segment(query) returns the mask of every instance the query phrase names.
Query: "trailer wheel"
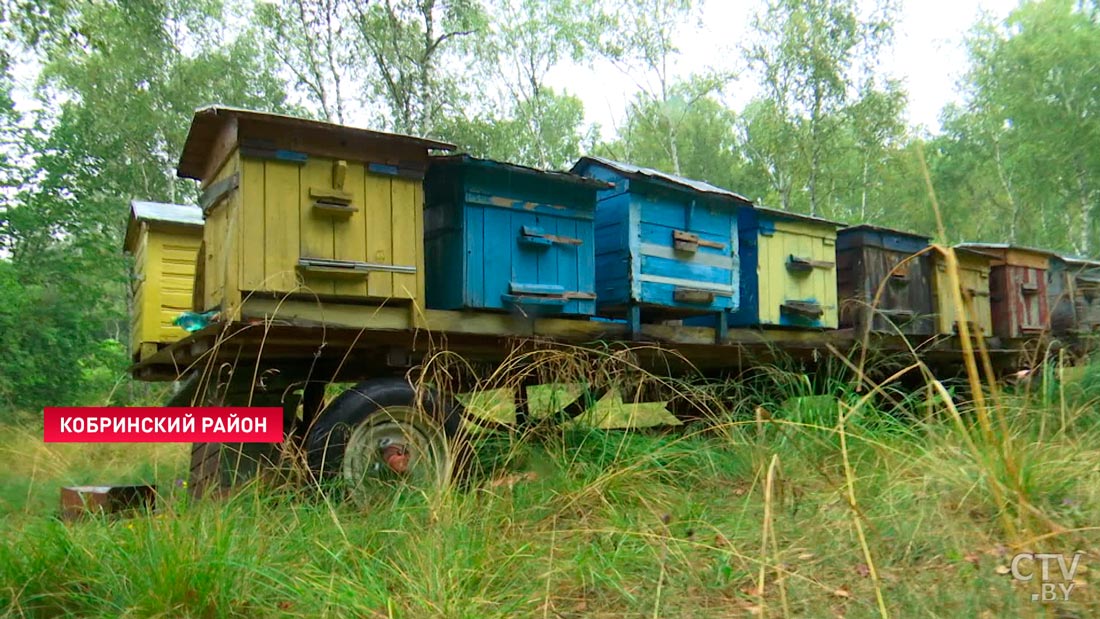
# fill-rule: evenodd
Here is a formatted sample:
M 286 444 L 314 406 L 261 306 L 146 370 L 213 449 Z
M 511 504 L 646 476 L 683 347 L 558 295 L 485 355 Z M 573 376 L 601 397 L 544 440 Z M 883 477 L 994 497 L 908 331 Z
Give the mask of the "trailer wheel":
M 419 391 L 404 378 L 384 378 L 365 381 L 339 395 L 322 413 L 307 435 L 306 448 L 310 468 L 321 479 L 342 479 L 351 497 L 358 502 L 371 487 L 389 483 L 408 483 L 418 486 L 442 486 L 449 482 L 453 473 L 456 451 L 453 444 L 458 433 L 461 418 L 459 409 L 429 390 Z

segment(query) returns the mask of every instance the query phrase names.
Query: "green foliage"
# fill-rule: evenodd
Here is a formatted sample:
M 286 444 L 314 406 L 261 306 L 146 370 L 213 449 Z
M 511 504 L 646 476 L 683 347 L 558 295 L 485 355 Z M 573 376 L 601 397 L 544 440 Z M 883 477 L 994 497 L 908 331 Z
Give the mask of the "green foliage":
M 600 146 L 597 152 L 610 158 L 669 171 L 679 168 L 682 175 L 707 181 L 718 186 L 741 188 L 748 184 L 742 171 L 743 163 L 735 131 L 736 115 L 711 95 L 712 86 L 697 79 L 688 82 L 671 86 L 667 101 L 640 94 L 629 106 L 628 115 L 616 141 Z
M 265 54 L 243 33 L 229 33 L 218 23 L 222 8 L 218 3 L 195 1 L 46 3 L 25 19 L 41 25 L 23 41 L 41 56 L 43 66 L 36 94 L 42 108 L 20 145 L 29 163 L 22 167 L 15 200 L 4 209 L 0 245 L 8 255 L 2 262 L 5 279 L 15 292 L 6 299 L 5 320 L 16 326 L 2 338 L 4 398 L 21 406 L 32 407 L 91 401 L 106 394 L 88 392 L 112 384 L 96 372 L 81 372 L 90 359 L 103 360 L 102 347 L 128 340 L 126 261 L 120 250 L 130 198 L 193 202 L 195 187 L 175 179 L 174 168 L 194 108 L 213 101 L 262 109 L 284 110 L 281 82 L 273 76 Z M 123 369 L 117 358 L 108 367 L 113 373 Z
M 966 80 L 968 99 L 964 106 L 947 109 L 945 116 L 944 164 L 949 167 L 943 183 L 954 222 L 975 238 L 994 238 L 1091 255 L 1100 250 L 1100 179 L 1095 171 L 1100 169 L 1100 125 L 1097 94 L 1100 79 L 1095 70 L 1095 59 L 1100 52 L 1100 24 L 1096 2 L 1045 1 L 1023 3 L 1003 25 L 982 22 L 970 37 L 972 65 Z

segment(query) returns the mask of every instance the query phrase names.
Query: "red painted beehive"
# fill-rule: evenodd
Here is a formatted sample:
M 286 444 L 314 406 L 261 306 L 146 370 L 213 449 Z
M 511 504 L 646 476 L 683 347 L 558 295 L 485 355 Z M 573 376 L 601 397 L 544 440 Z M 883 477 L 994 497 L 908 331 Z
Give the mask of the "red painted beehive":
M 1021 338 L 1033 336 L 1049 329 L 1050 323 L 1047 272 L 1052 254 L 1046 251 L 1011 246 L 1006 244 L 985 244 L 973 243 L 961 245 L 966 248 L 980 251 L 991 256 L 990 289 L 991 296 L 990 300 L 994 335 L 1003 338 Z

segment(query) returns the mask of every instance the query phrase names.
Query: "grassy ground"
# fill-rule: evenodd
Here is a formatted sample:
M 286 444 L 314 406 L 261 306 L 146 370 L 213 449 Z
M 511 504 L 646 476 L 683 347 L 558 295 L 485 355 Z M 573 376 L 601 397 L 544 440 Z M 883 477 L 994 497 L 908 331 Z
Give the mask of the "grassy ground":
M 190 503 L 176 484 L 186 468 L 184 448 L 172 446 L 45 446 L 32 422 L 5 426 L 0 462 L 0 612 L 10 616 L 181 617 L 790 617 L 1090 617 L 1100 614 L 1091 568 L 1100 571 L 1100 368 L 1095 366 L 1070 383 L 1037 378 L 1026 393 L 1004 394 L 986 408 L 947 399 L 932 386 L 896 406 L 881 398 L 874 407 L 849 390 L 832 388 L 834 397 L 793 397 L 791 375 L 774 374 L 774 389 L 758 388 L 755 419 L 738 414 L 672 431 L 624 432 L 556 428 L 526 437 L 495 435 L 480 438 L 480 474 L 465 488 L 441 492 L 380 488 L 368 509 L 357 509 L 317 492 L 251 487 L 226 501 Z M 166 491 L 157 515 L 66 524 L 55 519 L 58 486 L 69 483 L 155 481 Z M 1015 552 L 1076 552 L 1085 553 L 1068 602 L 1041 604 L 1029 599 L 1041 586 L 1014 581 L 1008 570 Z M 744 411 L 748 395 L 739 394 L 736 409 Z

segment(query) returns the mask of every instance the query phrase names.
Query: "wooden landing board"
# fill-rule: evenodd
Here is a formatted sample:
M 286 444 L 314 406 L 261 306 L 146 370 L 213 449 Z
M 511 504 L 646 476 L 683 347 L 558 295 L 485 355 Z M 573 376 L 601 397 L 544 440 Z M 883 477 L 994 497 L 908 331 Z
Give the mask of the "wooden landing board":
M 527 317 L 500 313 L 427 310 L 415 313 L 407 306 L 320 305 L 313 301 L 252 298 L 244 300 L 240 322 L 213 325 L 153 354 L 132 368 L 135 379 L 155 381 L 173 380 L 216 363 L 261 364 L 281 367 L 308 366 L 332 372 L 340 380 L 358 380 L 409 363 L 416 364 L 427 355 L 445 349 L 475 361 L 496 362 L 523 347 L 563 345 L 597 349 L 631 348 L 642 368 L 666 374 L 731 371 L 784 357 L 818 360 L 831 356 L 830 346 L 846 354 L 861 342 L 853 330 L 730 329 L 727 341 L 717 345 L 713 328 L 672 325 L 643 325 L 640 339 L 630 342 L 626 323 L 598 320 Z M 896 353 L 909 356 L 910 345 L 919 348 L 921 356 L 930 363 L 958 364 L 958 338 L 941 336 L 921 342 L 877 335 L 870 346 L 877 353 Z M 986 343 L 998 366 L 1016 362 L 1024 346 L 989 338 Z

